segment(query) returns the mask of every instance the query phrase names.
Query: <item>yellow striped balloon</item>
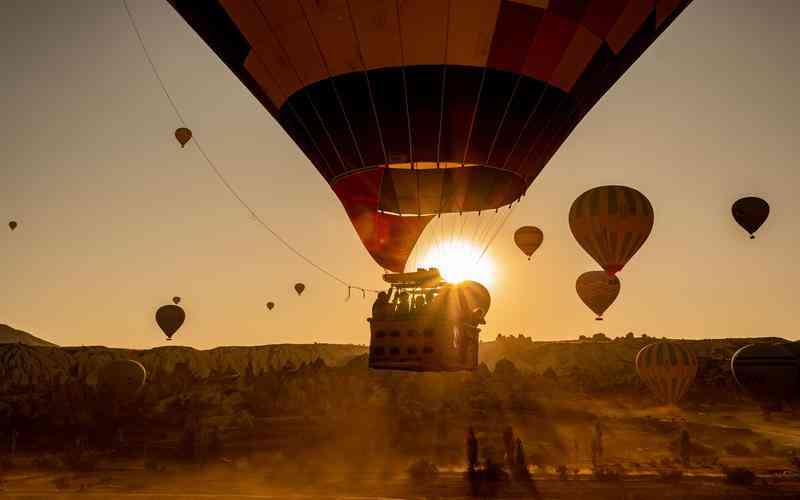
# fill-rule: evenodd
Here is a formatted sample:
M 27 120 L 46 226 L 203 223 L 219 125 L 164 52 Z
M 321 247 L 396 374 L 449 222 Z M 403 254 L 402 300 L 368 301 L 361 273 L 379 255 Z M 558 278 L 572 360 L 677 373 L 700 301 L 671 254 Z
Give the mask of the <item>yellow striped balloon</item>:
M 514 239 L 515 243 L 528 258 L 529 261 L 532 255 L 539 247 L 543 241 L 543 233 L 538 227 L 530 226 L 522 226 L 514 232 Z
M 573 202 L 569 215 L 570 228 L 575 238 L 581 246 L 604 270 L 613 275 L 620 271 L 628 261 L 638 250 L 648 237 L 653 227 L 654 217 L 652 206 L 647 198 L 635 189 L 623 186 L 603 186 L 591 189 L 582 194 Z
M 621 285 L 618 277 L 614 276 L 610 276 L 604 271 L 590 271 L 582 274 L 576 279 L 576 291 L 581 300 L 597 315 L 596 320 L 602 320 L 602 315 L 613 303 L 619 294 Z
M 636 369 L 642 381 L 661 402 L 672 406 L 682 399 L 694 381 L 698 368 L 696 356 L 682 345 L 674 342 L 665 341 L 650 344 L 642 348 L 638 353 L 635 360 Z

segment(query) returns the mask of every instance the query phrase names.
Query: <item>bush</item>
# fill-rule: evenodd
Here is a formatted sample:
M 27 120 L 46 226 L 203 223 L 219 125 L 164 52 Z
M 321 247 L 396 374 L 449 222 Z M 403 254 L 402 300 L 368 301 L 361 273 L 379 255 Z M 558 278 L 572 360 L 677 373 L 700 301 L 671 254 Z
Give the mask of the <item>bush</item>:
M 424 459 L 419 459 L 408 467 L 407 473 L 411 479 L 421 481 L 434 479 L 439 474 L 438 468 L 433 464 Z
M 727 482 L 738 485 L 749 486 L 755 482 L 756 476 L 754 472 L 749 469 L 741 467 L 736 467 L 732 468 L 723 468 L 723 472 L 725 475 Z
M 673 482 L 677 482 L 681 480 L 683 476 L 683 471 L 679 469 L 664 469 L 658 471 L 659 475 L 662 480 Z

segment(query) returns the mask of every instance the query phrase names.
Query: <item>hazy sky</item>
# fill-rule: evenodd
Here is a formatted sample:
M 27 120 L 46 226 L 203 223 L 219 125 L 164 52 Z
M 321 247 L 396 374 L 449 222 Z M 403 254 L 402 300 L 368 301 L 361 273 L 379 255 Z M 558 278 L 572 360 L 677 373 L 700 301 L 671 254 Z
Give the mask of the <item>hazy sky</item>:
M 492 307 L 482 336 L 523 332 L 537 339 L 571 338 L 600 331 L 619 336 L 628 331 L 685 338 L 775 335 L 797 340 L 798 225 L 800 78 L 795 47 L 800 47 L 800 9 L 794 1 L 697 0 L 671 26 L 583 120 L 529 190 L 487 254 L 496 268 Z M 367 343 L 370 300 L 344 300 L 347 291 L 295 257 L 257 226 L 224 189 L 192 145 L 181 151 L 171 134 L 178 125 L 143 56 L 120 1 L 39 1 L 0 1 L 0 220 L 17 219 L 22 225 L 14 232 L 0 230 L 0 321 L 63 345 L 156 346 L 166 344 L 152 317 L 156 307 L 180 294 L 189 317 L 173 343 L 198 347 L 296 342 Z M 287 135 L 164 0 L 129 1 L 159 71 L 197 137 L 240 192 L 275 229 L 319 263 L 362 285 L 381 286 L 380 271 L 365 251 L 332 191 Z M 656 223 L 648 241 L 621 274 L 623 292 L 599 324 L 574 293 L 574 280 L 580 273 L 597 267 L 572 238 L 566 219 L 571 202 L 586 189 L 604 184 L 626 184 L 641 190 L 655 206 Z M 753 242 L 731 219 L 729 206 L 738 196 L 762 195 L 771 203 L 772 214 Z M 545 233 L 545 242 L 530 264 L 512 244 L 513 230 L 523 224 L 538 225 Z M 309 286 L 300 299 L 292 291 L 295 280 Z M 264 310 L 267 299 L 278 304 L 271 313 Z

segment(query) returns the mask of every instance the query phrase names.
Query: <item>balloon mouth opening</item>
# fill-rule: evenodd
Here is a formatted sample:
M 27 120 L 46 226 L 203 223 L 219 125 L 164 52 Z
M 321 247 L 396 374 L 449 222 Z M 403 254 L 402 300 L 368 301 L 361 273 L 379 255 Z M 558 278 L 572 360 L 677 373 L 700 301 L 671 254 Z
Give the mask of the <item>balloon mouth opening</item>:
M 755 236 L 751 234 L 750 237 L 751 240 L 756 238 L 755 237 Z

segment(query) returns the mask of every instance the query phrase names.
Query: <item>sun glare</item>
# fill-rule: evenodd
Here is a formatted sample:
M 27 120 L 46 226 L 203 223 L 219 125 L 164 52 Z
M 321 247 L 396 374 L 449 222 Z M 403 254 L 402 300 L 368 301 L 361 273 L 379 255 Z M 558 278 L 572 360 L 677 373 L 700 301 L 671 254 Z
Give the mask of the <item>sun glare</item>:
M 467 280 L 474 280 L 488 287 L 493 283 L 494 273 L 494 266 L 488 254 L 481 255 L 482 250 L 470 242 L 462 240 L 447 242 L 432 247 L 422 259 L 422 268 L 437 267 L 445 280 L 452 283 L 456 283 Z

